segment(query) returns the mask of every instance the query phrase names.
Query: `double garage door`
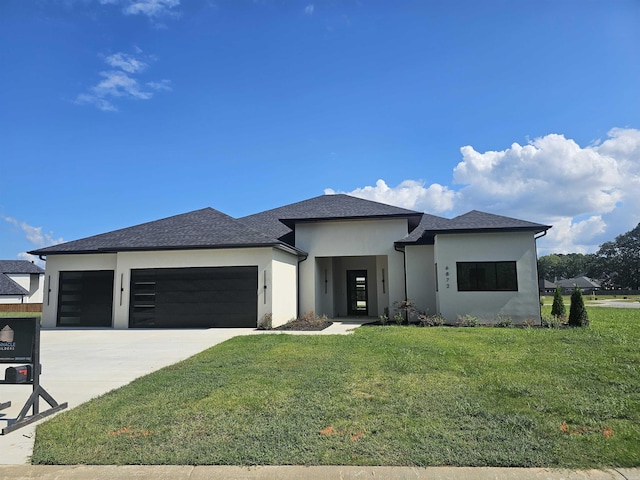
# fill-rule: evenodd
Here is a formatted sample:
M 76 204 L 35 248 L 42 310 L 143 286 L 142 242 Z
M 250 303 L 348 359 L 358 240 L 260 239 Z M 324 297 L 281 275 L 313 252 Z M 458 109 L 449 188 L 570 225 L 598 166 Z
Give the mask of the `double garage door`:
M 219 267 L 136 269 L 131 271 L 129 325 L 133 328 L 212 328 L 255 327 L 257 318 L 257 287 L 258 277 L 257 266 L 240 267 Z M 74 272 L 74 289 L 77 294 L 78 306 L 74 321 L 76 326 L 111 326 L 111 301 L 102 301 L 96 305 L 96 289 L 101 292 L 100 298 L 107 297 L 112 301 L 113 289 L 113 272 L 98 274 L 94 272 Z M 64 302 L 59 302 L 58 325 L 70 324 L 60 312 Z M 65 274 L 70 272 L 61 272 L 61 291 L 65 289 Z M 112 280 L 95 284 L 96 277 Z M 101 325 L 96 325 L 96 316 L 101 319 Z M 83 299 L 83 291 L 88 295 Z

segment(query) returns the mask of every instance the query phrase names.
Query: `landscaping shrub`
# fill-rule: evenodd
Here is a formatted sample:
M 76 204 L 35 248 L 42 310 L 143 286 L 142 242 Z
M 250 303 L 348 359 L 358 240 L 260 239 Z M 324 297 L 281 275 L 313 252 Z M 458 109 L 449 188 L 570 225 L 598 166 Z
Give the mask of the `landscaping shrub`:
M 409 300 L 402 301 L 397 301 L 393 304 L 395 312 L 394 319 L 398 325 L 405 323 L 410 323 L 417 316 L 417 312 L 414 301 Z
M 263 316 L 259 321 L 257 327 L 258 330 L 271 330 L 272 328 L 272 313 L 267 313 L 263 315 Z
M 422 327 L 437 326 L 441 326 L 445 324 L 446 320 L 445 318 L 438 314 L 434 315 L 429 315 L 425 312 L 419 312 L 417 315 L 418 321 L 418 325 Z
M 513 322 L 511 318 L 511 317 L 499 314 L 497 317 L 496 325 L 494 326 L 501 328 L 508 328 L 513 326 Z
M 541 327 L 545 328 L 549 328 L 556 329 L 561 327 L 563 323 L 560 317 L 553 315 L 542 315 L 541 320 Z
M 467 327 L 474 327 L 478 326 L 479 322 L 478 318 L 469 314 L 466 314 L 466 315 L 458 317 L 458 326 Z
M 560 287 L 556 286 L 554 293 L 554 297 L 552 306 L 551 315 L 562 319 L 566 318 L 566 308 L 563 301 L 562 292 Z
M 589 326 L 589 321 L 588 314 L 585 307 L 583 298 L 581 290 L 576 286 L 571 296 L 571 302 L 570 309 L 569 318 L 568 322 L 570 326 L 579 327 L 585 327 Z

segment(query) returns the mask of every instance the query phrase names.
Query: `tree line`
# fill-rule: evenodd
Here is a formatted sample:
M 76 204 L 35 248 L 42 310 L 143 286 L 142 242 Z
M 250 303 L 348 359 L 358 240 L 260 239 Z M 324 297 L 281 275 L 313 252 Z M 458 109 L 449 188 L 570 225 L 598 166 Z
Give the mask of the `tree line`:
M 538 258 L 538 270 L 539 278 L 553 281 L 556 278 L 572 278 L 582 275 L 599 280 L 603 288 L 612 289 L 640 289 L 640 222 L 635 228 L 624 234 L 617 236 L 614 241 L 606 242 L 600 246 L 598 251 L 593 254 L 572 253 L 568 254 L 551 254 Z

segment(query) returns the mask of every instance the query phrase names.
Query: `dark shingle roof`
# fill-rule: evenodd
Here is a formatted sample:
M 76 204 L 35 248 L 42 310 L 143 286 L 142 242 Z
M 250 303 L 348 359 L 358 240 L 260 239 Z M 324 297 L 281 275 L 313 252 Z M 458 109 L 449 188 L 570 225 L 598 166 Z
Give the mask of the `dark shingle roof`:
M 410 228 L 416 227 L 422 213 L 411 210 L 350 196 L 345 194 L 335 194 L 333 195 L 324 195 L 244 217 L 239 220 L 260 231 L 277 238 L 281 238 L 291 232 L 295 223 L 308 221 L 327 220 L 394 217 L 414 219 Z
M 593 288 L 598 289 L 602 287 L 599 282 L 595 280 L 589 278 L 585 276 L 580 276 L 575 278 L 565 279 L 561 279 L 557 281 L 558 285 L 563 288 L 573 288 L 576 286 L 582 289 L 591 289 Z
M 447 228 L 451 223 L 452 220 L 428 214 L 423 214 L 422 218 L 418 226 L 398 243 L 412 243 L 421 239 L 426 231 L 432 231 Z
M 548 230 L 550 226 L 540 224 L 474 210 L 449 220 L 441 217 L 437 217 L 429 214 L 424 214 L 423 218 L 416 229 L 397 243 L 399 244 L 416 243 L 432 243 L 435 235 L 449 233 L 496 232 L 521 231 L 529 231 L 536 233 Z
M 517 219 L 473 210 L 467 213 L 454 218 L 451 225 L 454 230 L 500 230 L 511 229 L 522 230 L 543 231 L 552 227 L 540 224 Z
M 25 260 L 0 260 L 0 273 L 28 274 L 44 274 L 45 270 L 29 261 Z
M 28 295 L 29 292 L 9 278 L 6 274 L 0 273 L 0 295 Z
M 282 243 L 276 239 L 253 229 L 241 222 L 212 208 L 205 208 L 199 210 L 98 235 L 37 250 L 29 253 L 40 255 L 67 253 L 85 253 L 136 250 L 181 249 L 234 247 L 243 246 L 274 246 Z

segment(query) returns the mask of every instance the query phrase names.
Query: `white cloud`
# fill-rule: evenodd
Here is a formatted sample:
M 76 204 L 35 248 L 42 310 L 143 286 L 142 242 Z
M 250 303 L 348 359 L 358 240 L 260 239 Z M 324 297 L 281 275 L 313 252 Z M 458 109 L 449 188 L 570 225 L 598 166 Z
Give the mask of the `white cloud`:
M 454 169 L 454 183 L 463 184 L 455 210 L 461 211 L 474 208 L 536 221 L 555 226 L 540 243 L 542 252 L 594 252 L 599 244 L 631 229 L 640 221 L 640 214 L 634 206 L 640 202 L 640 131 L 633 129 L 612 129 L 604 142 L 584 147 L 562 135 L 552 134 L 535 139 L 524 146 L 515 143 L 507 150 L 479 153 L 470 146 L 461 147 L 463 159 Z
M 145 15 L 151 18 L 163 16 L 176 15 L 176 12 L 172 9 L 180 5 L 180 0 L 134 0 L 128 2 L 128 5 L 124 8 L 123 12 L 128 15 L 135 15 L 140 14 Z
M 437 214 L 452 210 L 455 196 L 455 192 L 444 186 L 437 184 L 433 184 L 426 188 L 423 182 L 412 180 L 406 180 L 395 187 L 389 187 L 384 180 L 379 179 L 375 186 L 367 186 L 356 189 L 350 192 L 337 192 L 331 189 L 326 189 L 325 194 L 345 193 L 357 197 L 389 204 L 405 208 Z
M 65 241 L 61 238 L 55 238 L 52 232 L 46 233 L 42 233 L 42 227 L 34 227 L 23 221 L 20 221 L 14 218 L 5 216 L 1 216 L 0 218 L 17 227 L 20 228 L 25 235 L 26 239 L 37 248 L 58 244 Z
M 130 99 L 145 100 L 151 99 L 154 93 L 142 87 L 136 76 L 148 68 L 150 61 L 155 60 L 155 57 L 144 57 L 140 49 L 136 49 L 136 55 L 119 52 L 105 57 L 103 61 L 113 69 L 100 72 L 102 80 L 95 85 L 89 88 L 87 92 L 77 95 L 74 103 L 92 105 L 103 111 L 117 111 L 118 109 L 112 100 L 126 98 Z M 145 82 L 146 87 L 155 91 L 171 91 L 170 80 Z
M 157 91 L 171 91 L 172 89 L 171 85 L 171 81 L 166 79 L 158 82 L 147 82 L 146 84 L 148 87 L 153 89 Z
M 427 187 L 420 181 L 406 180 L 396 187 L 390 187 L 382 180 L 378 180 L 375 187 L 367 186 L 348 192 L 352 195 L 436 214 L 452 216 L 476 209 L 554 226 L 538 243 L 540 254 L 577 252 L 586 253 L 594 252 L 600 244 L 632 229 L 640 222 L 640 144 L 640 130 L 615 128 L 608 132 L 606 140 L 584 147 L 562 135 L 550 134 L 536 139 L 525 145 L 514 143 L 506 150 L 478 152 L 471 146 L 461 147 L 462 160 L 453 170 L 453 182 L 456 188 L 433 184 Z M 327 188 L 326 193 L 336 193 Z
M 135 73 L 140 72 L 144 70 L 148 67 L 147 63 L 135 57 L 135 56 L 120 52 L 109 56 L 105 57 L 105 62 L 112 67 L 119 68 L 124 71 L 128 73 Z
M 311 16 L 314 12 L 314 4 L 310 4 L 306 6 L 304 10 L 305 15 Z
M 43 233 L 42 227 L 34 227 L 23 221 L 18 220 L 14 218 L 5 216 L 0 216 L 2 219 L 20 229 L 25 236 L 26 240 L 34 246 L 34 248 L 41 248 L 65 242 L 64 239 L 60 237 L 56 238 L 53 234 L 53 232 Z M 32 261 L 43 267 L 43 262 L 36 257 L 25 252 L 22 252 L 17 254 L 17 258 Z

